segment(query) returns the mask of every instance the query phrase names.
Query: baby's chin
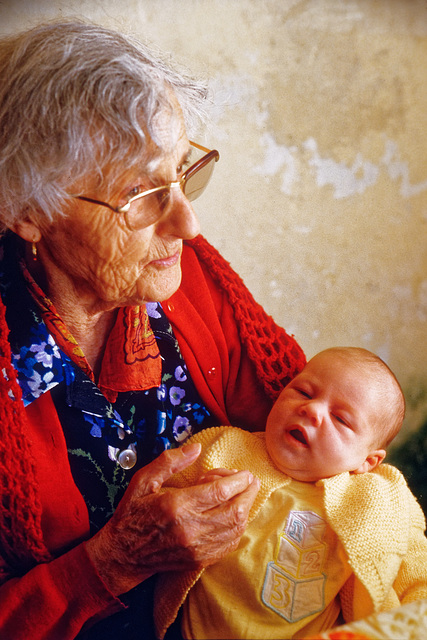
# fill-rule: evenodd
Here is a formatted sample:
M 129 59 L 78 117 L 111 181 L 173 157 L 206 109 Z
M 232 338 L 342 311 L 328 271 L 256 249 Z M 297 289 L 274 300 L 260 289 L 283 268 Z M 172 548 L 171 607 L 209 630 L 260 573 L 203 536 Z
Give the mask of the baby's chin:
M 313 473 L 313 469 L 304 468 L 302 469 L 298 468 L 294 468 L 276 456 L 270 454 L 270 457 L 275 467 L 281 472 L 296 481 L 301 482 L 314 483 L 324 478 L 325 476 L 319 473 Z

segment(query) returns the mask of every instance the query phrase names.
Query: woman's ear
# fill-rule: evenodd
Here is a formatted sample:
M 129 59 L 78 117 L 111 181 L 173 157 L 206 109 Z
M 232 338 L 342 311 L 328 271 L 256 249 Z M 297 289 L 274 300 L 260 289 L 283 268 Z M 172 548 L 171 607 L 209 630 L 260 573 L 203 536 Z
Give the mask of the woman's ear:
M 364 462 L 355 470 L 352 472 L 355 474 L 365 473 L 371 471 L 381 463 L 384 459 L 386 455 L 386 451 L 384 449 L 380 449 L 374 451 L 368 455 Z
M 41 232 L 37 224 L 36 224 L 28 217 L 23 220 L 16 223 L 12 228 L 13 231 L 24 240 L 32 243 L 34 242 L 36 243 L 40 241 L 41 237 Z

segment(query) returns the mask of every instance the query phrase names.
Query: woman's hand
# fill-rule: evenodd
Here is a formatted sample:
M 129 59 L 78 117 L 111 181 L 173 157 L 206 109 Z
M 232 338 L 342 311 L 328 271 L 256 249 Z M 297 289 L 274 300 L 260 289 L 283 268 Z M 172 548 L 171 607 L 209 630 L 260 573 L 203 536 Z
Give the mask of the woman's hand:
M 236 548 L 247 523 L 248 514 L 259 488 L 259 483 L 248 470 L 217 477 L 210 482 L 180 489 L 169 488 L 160 492 L 163 483 L 173 474 L 191 465 L 200 453 L 200 444 L 191 444 L 178 449 L 165 451 L 161 456 L 135 474 L 113 517 L 85 546 L 97 570 L 111 592 L 117 595 L 124 593 L 155 573 L 171 570 L 189 570 L 204 567 L 217 561 Z

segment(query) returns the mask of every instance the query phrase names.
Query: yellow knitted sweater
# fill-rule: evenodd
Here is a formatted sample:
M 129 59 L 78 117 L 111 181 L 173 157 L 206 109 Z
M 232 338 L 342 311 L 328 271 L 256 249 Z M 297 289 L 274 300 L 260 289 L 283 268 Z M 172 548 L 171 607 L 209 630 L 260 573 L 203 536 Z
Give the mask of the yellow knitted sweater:
M 325 513 L 329 524 L 342 542 L 354 573 L 340 593 L 342 612 L 346 622 L 366 617 L 372 613 L 393 608 L 401 603 L 427 597 L 427 540 L 424 534 L 425 522 L 423 513 L 399 471 L 390 465 L 381 464 L 373 472 L 354 475 L 345 473 L 317 482 L 323 489 Z M 202 454 L 191 467 L 172 477 L 167 485 L 178 487 L 194 484 L 202 473 L 208 470 L 221 467 L 250 470 L 261 481 L 261 487 L 250 513 L 249 523 L 255 519 L 260 508 L 274 491 L 289 484 L 290 478 L 275 468 L 266 450 L 264 433 L 250 433 L 234 427 L 215 427 L 198 433 L 190 441 L 202 443 Z M 161 639 L 174 620 L 188 592 L 201 575 L 201 572 L 169 572 L 160 576 L 157 584 L 154 613 L 157 633 Z

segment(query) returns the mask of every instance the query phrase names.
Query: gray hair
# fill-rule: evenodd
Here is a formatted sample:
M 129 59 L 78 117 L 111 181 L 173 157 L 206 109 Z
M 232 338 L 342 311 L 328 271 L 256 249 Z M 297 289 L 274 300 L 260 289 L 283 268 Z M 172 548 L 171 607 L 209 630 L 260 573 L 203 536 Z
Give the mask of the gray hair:
M 102 182 L 106 167 L 119 167 L 121 172 L 139 162 L 150 140 L 161 147 L 156 131 L 158 116 L 166 111 L 171 117 L 171 135 L 177 110 L 174 96 L 178 99 L 188 132 L 204 119 L 204 103 L 207 93 L 204 85 L 171 68 L 158 53 L 130 37 L 100 26 L 74 20 L 43 24 L 22 33 L 2 38 L 0 44 L 0 233 L 27 215 L 29 210 L 41 212 L 50 221 L 60 214 L 68 198 L 71 185 L 91 176 Z

